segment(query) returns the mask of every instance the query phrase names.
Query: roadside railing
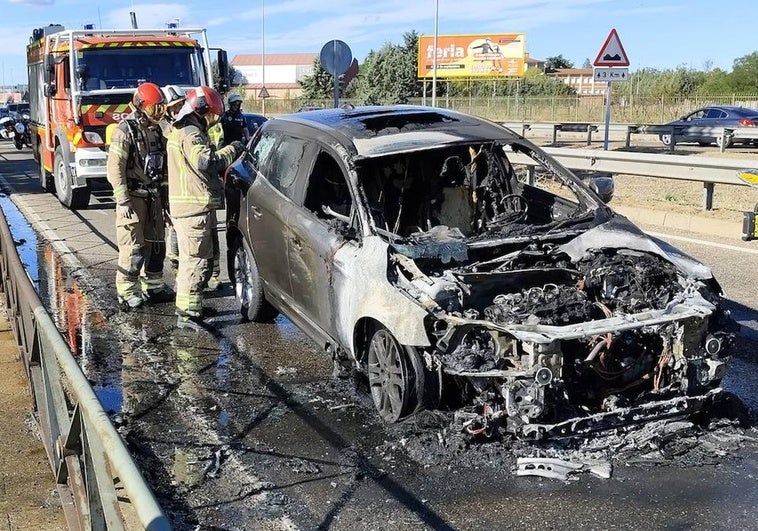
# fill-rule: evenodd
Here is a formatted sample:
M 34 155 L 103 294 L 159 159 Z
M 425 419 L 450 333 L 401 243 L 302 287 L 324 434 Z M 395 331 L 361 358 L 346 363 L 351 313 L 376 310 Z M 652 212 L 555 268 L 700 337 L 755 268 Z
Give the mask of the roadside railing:
M 674 151 L 677 144 L 695 136 L 714 138 L 721 152 L 736 141 L 752 140 L 758 142 L 758 127 L 742 127 L 738 128 L 682 125 L 652 124 L 609 124 L 609 132 L 625 135 L 625 147 L 630 148 L 632 135 L 653 135 L 660 138 L 665 137 L 664 147 L 670 151 Z M 579 123 L 572 122 L 564 123 L 537 123 L 515 122 L 501 122 L 504 126 L 516 131 L 520 131 L 522 136 L 527 136 L 527 131 L 543 131 L 552 135 L 552 144 L 556 144 L 559 132 L 587 133 L 586 145 L 591 145 L 593 133 L 605 133 L 605 124 Z
M 710 211 L 713 207 L 713 197 L 715 184 L 725 184 L 743 186 L 749 186 L 738 177 L 751 164 L 747 161 L 737 159 L 702 157 L 681 157 L 668 154 L 656 154 L 547 147 L 544 150 L 555 158 L 568 169 L 575 170 L 653 177 L 702 182 L 704 191 L 703 200 L 703 208 Z M 525 155 L 509 152 L 508 156 L 512 163 L 535 167 L 537 163 Z
M 86 530 L 111 530 L 132 529 L 138 523 L 149 531 L 171 529 L 167 519 L 129 453 L 123 441 L 113 426 L 69 348 L 42 304 L 17 253 L 5 216 L 0 211 L 0 281 L 9 318 L 29 379 L 44 447 L 55 478 L 69 529 Z

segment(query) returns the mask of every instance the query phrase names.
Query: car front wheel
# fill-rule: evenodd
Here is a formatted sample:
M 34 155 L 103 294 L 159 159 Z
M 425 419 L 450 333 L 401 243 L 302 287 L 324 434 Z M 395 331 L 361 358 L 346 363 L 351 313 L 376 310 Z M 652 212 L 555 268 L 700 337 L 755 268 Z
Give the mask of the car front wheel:
M 374 332 L 369 344 L 367 355 L 369 385 L 373 401 L 381 418 L 388 423 L 394 423 L 430 404 L 426 398 L 425 371 L 422 361 L 416 349 L 412 347 L 402 346 L 386 328 L 380 327 Z
M 659 139 L 663 144 L 664 146 L 669 147 L 671 146 L 672 140 L 672 135 L 668 134 L 662 134 L 664 135 L 659 135 Z
M 259 271 L 250 247 L 242 238 L 237 238 L 230 253 L 233 258 L 233 275 L 229 276 L 234 281 L 235 295 L 240 305 L 240 312 L 242 317 L 253 322 L 270 322 L 278 315 L 278 311 L 266 300 Z

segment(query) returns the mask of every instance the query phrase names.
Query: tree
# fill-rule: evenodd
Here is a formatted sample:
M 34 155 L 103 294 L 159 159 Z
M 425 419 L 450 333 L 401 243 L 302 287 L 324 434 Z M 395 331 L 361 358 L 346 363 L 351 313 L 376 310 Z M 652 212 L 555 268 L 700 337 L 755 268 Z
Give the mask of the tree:
M 298 80 L 298 84 L 304 90 L 299 99 L 304 102 L 320 100 L 328 100 L 333 98 L 333 76 L 326 71 L 322 66 L 319 59 L 317 57 L 314 61 L 314 70 L 312 75 L 304 77 L 302 80 Z
M 583 63 L 582 68 L 586 69 L 593 68 L 593 65 L 589 58 L 586 58 Z
M 545 62 L 545 72 L 550 73 L 555 71 L 560 68 L 574 68 L 574 64 L 569 60 L 563 57 L 561 53 L 560 55 L 548 57 Z
M 411 98 L 420 97 L 422 93 L 422 86 L 417 77 L 417 52 L 418 34 L 414 31 L 403 34 L 404 42 L 401 46 L 387 43 L 377 51 L 371 51 L 362 65 L 359 73 L 355 81 L 355 98 L 362 104 L 379 104 L 406 103 Z
M 758 52 L 754 52 L 745 56 L 739 58 L 734 61 L 733 69 L 729 76 L 729 82 L 735 92 L 747 92 L 754 93 L 758 88 Z

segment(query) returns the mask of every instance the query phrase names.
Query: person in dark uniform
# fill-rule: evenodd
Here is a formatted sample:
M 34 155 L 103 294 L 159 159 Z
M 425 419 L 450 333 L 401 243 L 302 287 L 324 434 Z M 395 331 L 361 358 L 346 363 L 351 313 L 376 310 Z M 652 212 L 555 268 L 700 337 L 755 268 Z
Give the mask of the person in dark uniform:
M 239 141 L 246 144 L 250 137 L 250 134 L 247 128 L 246 123 L 241 111 L 242 97 L 236 93 L 231 93 L 227 98 L 228 108 L 221 118 L 220 122 L 223 129 L 223 141 L 226 146 L 234 141 Z

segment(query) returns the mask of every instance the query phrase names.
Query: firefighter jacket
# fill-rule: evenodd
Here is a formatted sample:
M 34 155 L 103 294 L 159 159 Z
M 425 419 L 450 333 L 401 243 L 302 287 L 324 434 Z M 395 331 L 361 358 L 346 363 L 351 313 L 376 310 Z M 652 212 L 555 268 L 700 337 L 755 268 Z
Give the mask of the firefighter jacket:
M 209 139 L 205 125 L 194 113 L 189 113 L 175 122 L 169 132 L 168 147 L 169 200 L 172 217 L 180 218 L 197 215 L 221 208 L 223 197 L 223 185 L 220 174 L 234 159 L 236 152 L 232 145 L 216 150 Z
M 135 113 L 130 113 L 113 131 L 107 159 L 107 178 L 112 186 L 115 200 L 118 204 L 125 204 L 132 196 L 144 198 L 160 194 L 161 187 L 166 185 L 165 146 L 160 128 L 155 124 L 143 124 Z

